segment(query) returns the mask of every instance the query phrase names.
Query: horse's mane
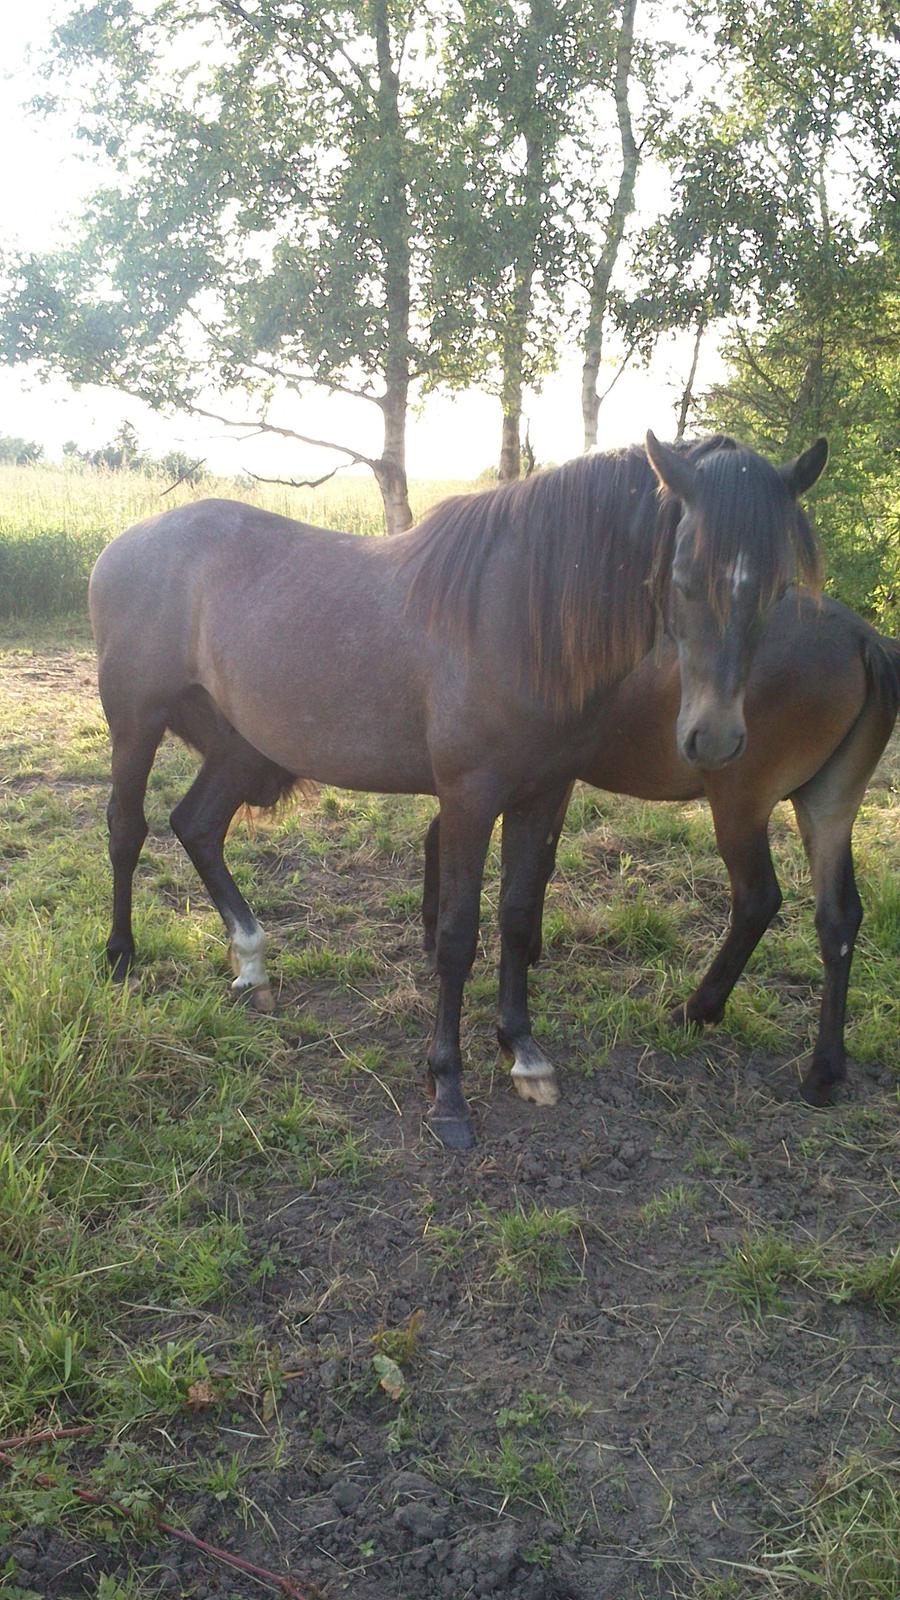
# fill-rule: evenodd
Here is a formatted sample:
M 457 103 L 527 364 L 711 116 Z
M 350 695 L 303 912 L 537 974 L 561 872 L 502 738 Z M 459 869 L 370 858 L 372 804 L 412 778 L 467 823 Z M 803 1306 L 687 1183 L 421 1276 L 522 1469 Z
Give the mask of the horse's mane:
M 652 646 L 660 630 L 680 507 L 678 499 L 662 492 L 642 446 L 586 455 L 517 482 L 442 501 L 404 539 L 404 564 L 411 568 L 409 603 L 421 609 L 429 628 L 449 629 L 467 643 L 474 631 L 485 570 L 500 548 L 513 547 L 527 597 L 528 628 L 508 641 L 541 698 L 560 712 L 579 711 L 594 690 L 625 675 Z M 815 537 L 771 465 L 727 436 L 719 435 L 679 447 L 690 460 L 705 464 L 699 545 L 710 596 L 718 603 L 723 569 L 748 547 L 756 550 L 774 592 L 783 584 L 794 544 L 798 568 L 813 583 L 818 571 Z M 797 531 L 786 525 L 789 505 L 799 513 Z

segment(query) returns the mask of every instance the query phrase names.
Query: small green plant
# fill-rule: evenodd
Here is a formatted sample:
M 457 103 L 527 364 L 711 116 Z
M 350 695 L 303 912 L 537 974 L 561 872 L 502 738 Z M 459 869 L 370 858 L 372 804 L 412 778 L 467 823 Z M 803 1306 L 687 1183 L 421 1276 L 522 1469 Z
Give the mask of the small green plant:
M 678 1183 L 661 1190 L 639 1208 L 638 1215 L 641 1222 L 647 1228 L 666 1223 L 679 1214 L 686 1214 L 697 1209 L 701 1196 L 700 1190 L 695 1186 Z
M 407 1367 L 413 1363 L 419 1351 L 425 1322 L 424 1310 L 418 1309 L 412 1313 L 408 1321 L 400 1326 L 379 1326 L 372 1336 L 372 1342 L 376 1349 L 402 1368 Z
M 581 1238 L 580 1218 L 573 1208 L 545 1209 L 533 1204 L 527 1208 L 519 1207 L 494 1213 L 485 1211 L 484 1216 L 487 1239 L 495 1260 L 494 1273 L 501 1282 L 524 1292 L 531 1291 L 537 1293 L 571 1284 L 577 1277 L 569 1244 L 573 1237 Z
M 743 1241 L 728 1252 L 725 1260 L 714 1272 L 715 1281 L 751 1315 L 759 1321 L 764 1315 L 783 1310 L 782 1285 L 789 1280 L 804 1280 L 811 1269 L 813 1257 L 773 1230 L 746 1235 Z
M 831 1474 L 803 1515 L 799 1530 L 795 1523 L 782 1540 L 770 1539 L 763 1560 L 776 1600 L 874 1600 L 895 1600 L 900 1590 L 900 1471 L 897 1463 L 887 1464 L 854 1457 Z
M 530 1505 L 558 1521 L 565 1521 L 568 1513 L 568 1492 L 563 1471 L 546 1451 L 521 1445 L 508 1434 L 501 1434 L 497 1449 L 487 1452 L 472 1452 L 465 1459 L 462 1469 L 500 1499 L 502 1510 L 511 1504 Z
M 199 1486 L 206 1489 L 218 1501 L 222 1503 L 230 1499 L 237 1493 L 245 1467 L 239 1454 L 232 1453 L 228 1458 L 215 1462 L 204 1475 L 198 1479 Z

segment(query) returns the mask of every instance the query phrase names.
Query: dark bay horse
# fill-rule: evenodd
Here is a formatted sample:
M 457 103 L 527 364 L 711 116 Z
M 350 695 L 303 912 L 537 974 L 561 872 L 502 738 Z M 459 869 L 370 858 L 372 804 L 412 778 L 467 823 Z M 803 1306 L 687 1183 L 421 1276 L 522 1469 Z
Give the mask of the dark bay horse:
M 316 529 L 228 500 L 197 502 L 132 527 L 102 553 L 92 574 L 89 603 L 98 651 L 100 695 L 111 729 L 113 787 L 108 813 L 114 884 L 112 929 L 107 947 L 115 978 L 123 977 L 133 957 L 131 881 L 146 832 L 142 800 L 160 738 L 168 728 L 202 753 L 200 773 L 170 819 L 229 930 L 237 988 L 270 1005 L 261 928 L 224 865 L 223 843 L 231 819 L 242 804 L 270 805 L 301 779 L 351 788 L 438 794 L 443 815 L 437 953 L 439 1001 L 428 1058 L 433 1130 L 447 1147 L 468 1148 L 474 1140 L 461 1082 L 459 1020 L 464 984 L 476 950 L 480 883 L 492 825 L 502 811 L 518 865 L 504 929 L 512 984 L 524 989 L 540 852 L 570 781 L 581 769 L 606 692 L 651 648 L 665 596 L 684 681 L 678 733 L 687 760 L 718 767 L 740 755 L 744 745 L 743 690 L 760 621 L 797 574 L 818 580 L 818 547 L 797 499 L 819 476 L 828 453 L 824 439 L 780 469 L 720 436 L 680 451 L 648 435 L 646 448 L 585 457 L 522 482 L 445 502 L 405 535 L 378 541 Z
M 680 692 L 676 650 L 669 641 L 648 657 L 602 701 L 595 724 L 595 745 L 579 775 L 599 789 L 649 800 L 686 801 L 706 796 L 711 806 L 718 845 L 731 881 L 731 919 L 727 936 L 697 988 L 671 1015 L 677 1025 L 701 1027 L 722 1020 L 726 1001 L 782 901 L 769 847 L 768 825 L 775 804 L 791 799 L 812 873 L 824 980 L 818 1034 L 801 1093 L 813 1106 L 831 1103 L 834 1087 L 845 1075 L 844 1017 L 851 961 L 863 912 L 854 879 L 851 839 L 854 822 L 871 775 L 892 731 L 900 702 L 900 642 L 885 639 L 839 602 L 786 595 L 765 622 L 747 682 L 745 702 L 748 744 L 741 761 L 716 771 L 699 770 L 679 754 L 675 734 Z M 434 949 L 439 889 L 439 819 L 436 815 L 427 833 L 423 916 L 426 951 Z M 543 851 L 544 883 L 549 877 L 571 790 L 567 792 Z M 501 1007 L 498 1030 L 502 1042 L 517 1037 L 519 1052 L 529 1052 L 516 1023 Z M 530 961 L 540 957 L 543 894 L 531 928 Z

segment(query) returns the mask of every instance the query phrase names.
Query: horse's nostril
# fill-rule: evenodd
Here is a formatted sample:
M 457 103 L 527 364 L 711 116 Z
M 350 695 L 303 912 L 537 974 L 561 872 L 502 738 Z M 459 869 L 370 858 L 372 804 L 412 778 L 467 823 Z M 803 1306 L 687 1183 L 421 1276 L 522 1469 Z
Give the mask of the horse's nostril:
M 687 759 L 691 762 L 697 762 L 699 759 L 698 744 L 698 731 L 695 727 L 689 734 L 685 744 L 685 754 Z

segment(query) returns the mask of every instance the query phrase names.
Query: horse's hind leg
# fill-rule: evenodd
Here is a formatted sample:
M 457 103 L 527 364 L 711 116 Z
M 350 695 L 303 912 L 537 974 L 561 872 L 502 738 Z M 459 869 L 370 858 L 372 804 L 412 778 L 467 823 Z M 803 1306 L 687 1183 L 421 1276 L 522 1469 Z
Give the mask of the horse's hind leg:
M 424 871 L 422 908 L 423 948 L 426 955 L 433 958 L 436 948 L 440 893 L 440 812 L 432 818 L 426 833 L 424 843 Z
M 555 1104 L 560 1096 L 554 1068 L 533 1037 L 528 1007 L 527 978 L 536 940 L 539 947 L 543 900 L 570 789 L 556 789 L 530 803 L 505 810 L 503 818 L 502 875 L 500 909 L 501 949 L 498 1039 L 502 1049 L 513 1057 L 512 1080 L 517 1092 L 526 1100 L 545 1105 Z
M 728 933 L 705 975 L 689 998 L 672 1012 L 671 1019 L 676 1026 L 701 1026 L 721 1022 L 728 999 L 750 956 L 779 909 L 782 897 L 774 869 L 768 839 L 768 819 L 747 821 L 714 806 L 714 817 L 720 852 L 729 874 L 731 890 L 731 915 Z
M 135 950 L 132 927 L 132 879 L 148 831 L 143 806 L 148 778 L 165 726 L 164 712 L 150 714 L 141 722 L 132 717 L 120 720 L 113 716 L 110 720 L 112 743 L 112 789 L 107 809 L 109 852 L 113 873 L 113 906 L 111 930 L 106 949 L 114 981 L 123 982 L 134 959 Z
M 818 1033 L 809 1069 L 801 1086 L 801 1094 L 810 1105 L 823 1106 L 832 1102 L 834 1086 L 846 1077 L 846 1055 L 844 1035 L 847 993 L 855 942 L 864 913 L 856 886 L 851 847 L 851 831 L 856 815 L 822 819 L 796 795 L 794 805 L 812 871 L 816 903 L 816 926 L 824 972 Z
M 236 975 L 232 987 L 258 1010 L 269 1011 L 274 1006 L 264 963 L 265 933 L 231 876 L 224 859 L 224 843 L 230 823 L 241 804 L 256 803 L 260 774 L 270 764 L 254 752 L 249 756 L 242 740 L 237 751 L 237 739 L 210 752 L 190 789 L 171 815 L 171 826 L 195 866 L 229 933 L 232 965 Z
M 816 927 L 824 969 L 819 1028 L 810 1066 L 800 1090 L 803 1097 L 810 1105 L 823 1106 L 832 1102 L 834 1086 L 846 1076 L 844 1033 L 847 994 L 854 947 L 863 913 L 855 881 L 851 843 L 853 826 L 870 777 L 889 737 L 894 719 L 890 709 L 877 698 L 870 699 L 845 739 L 813 779 L 790 796 L 810 865 L 816 901 Z
M 428 1087 L 435 1097 L 429 1123 L 445 1148 L 464 1150 L 475 1144 L 468 1107 L 462 1091 L 462 1065 L 459 1036 L 460 1016 L 465 982 L 477 949 L 481 884 L 486 853 L 496 813 L 488 787 L 459 783 L 441 791 L 440 864 L 440 902 L 436 946 L 436 967 L 439 983 L 439 996 L 434 1028 L 428 1054 Z

